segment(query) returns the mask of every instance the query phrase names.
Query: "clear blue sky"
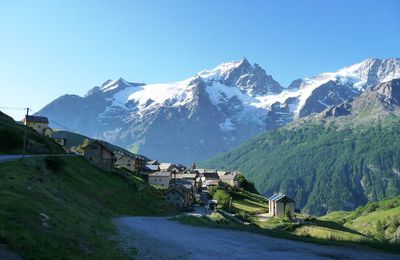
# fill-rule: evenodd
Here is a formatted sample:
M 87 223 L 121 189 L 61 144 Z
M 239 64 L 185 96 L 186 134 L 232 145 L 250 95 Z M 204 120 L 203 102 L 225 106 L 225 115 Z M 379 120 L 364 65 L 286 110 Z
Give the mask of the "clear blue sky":
M 111 1 L 91 0 L 67 1 L 33 1 L 1 0 L 0 8 L 0 106 L 19 107 L 29 106 L 36 111 L 57 97 L 66 93 L 83 95 L 92 87 L 100 84 L 106 80 L 122 77 L 129 81 L 150 83 L 182 80 L 205 68 L 211 68 L 225 61 L 238 60 L 245 56 L 252 62 L 256 62 L 284 86 L 294 79 L 307 76 L 312 76 L 325 71 L 332 71 L 370 57 L 386 58 L 391 57 L 400 57 L 400 1 L 368 1 L 364 0 L 320 1 L 315 0 L 305 1 L 258 1 L 254 0 L 220 1 L 211 0 L 193 1 Z M 22 111 L 3 110 L 19 119 L 24 115 Z

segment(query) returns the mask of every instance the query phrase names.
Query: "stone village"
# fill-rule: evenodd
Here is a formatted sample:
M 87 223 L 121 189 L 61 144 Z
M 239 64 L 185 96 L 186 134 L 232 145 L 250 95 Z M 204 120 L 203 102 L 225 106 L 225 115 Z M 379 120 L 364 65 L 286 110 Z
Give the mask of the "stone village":
M 24 124 L 31 127 L 41 134 L 53 139 L 64 148 L 65 152 L 81 155 L 93 165 L 106 171 L 112 172 L 117 168 L 123 168 L 131 172 L 139 174 L 153 186 L 162 190 L 166 201 L 172 205 L 186 211 L 193 211 L 193 205 L 203 206 L 208 210 L 214 211 L 219 203 L 209 194 L 209 188 L 223 186 L 238 187 L 240 184 L 240 180 L 241 173 L 237 171 L 229 171 L 213 169 L 207 169 L 197 168 L 195 161 L 190 168 L 180 164 L 160 162 L 130 153 L 124 149 L 111 145 L 103 141 L 90 139 L 80 135 L 66 131 L 54 131 L 48 127 L 49 122 L 48 118 L 39 116 L 26 116 Z M 295 201 L 284 194 L 280 193 L 275 193 L 268 200 L 268 217 L 282 217 L 288 214 L 294 215 L 295 209 Z

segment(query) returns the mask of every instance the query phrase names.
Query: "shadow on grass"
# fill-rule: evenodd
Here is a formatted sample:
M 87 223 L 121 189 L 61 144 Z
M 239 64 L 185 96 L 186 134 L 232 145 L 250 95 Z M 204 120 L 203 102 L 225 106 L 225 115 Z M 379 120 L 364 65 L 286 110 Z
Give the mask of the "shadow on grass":
M 293 234 L 288 230 L 284 230 L 280 228 L 270 229 L 261 228 L 255 224 L 245 225 L 237 223 L 229 222 L 220 223 L 214 222 L 206 217 L 189 217 L 187 216 L 183 218 L 172 218 L 172 220 L 185 224 L 203 227 L 220 228 L 249 232 L 281 239 L 286 239 L 316 244 L 334 246 L 343 246 L 354 247 L 365 250 L 376 250 L 399 254 L 400 254 L 400 249 L 398 245 L 392 244 L 386 241 L 378 241 L 364 236 L 365 240 L 358 241 L 358 242 L 334 239 L 335 238 L 325 239 L 308 236 L 301 236 Z M 357 232 L 353 230 L 348 231 L 346 227 L 343 227 L 333 222 L 334 224 L 325 222 L 331 222 L 326 220 L 323 224 L 327 227 L 348 232 Z
M 333 221 L 321 220 L 315 220 L 312 225 L 314 225 L 320 227 L 324 227 L 340 231 L 342 231 L 358 235 L 368 238 L 366 235 L 350 228 L 348 228 Z

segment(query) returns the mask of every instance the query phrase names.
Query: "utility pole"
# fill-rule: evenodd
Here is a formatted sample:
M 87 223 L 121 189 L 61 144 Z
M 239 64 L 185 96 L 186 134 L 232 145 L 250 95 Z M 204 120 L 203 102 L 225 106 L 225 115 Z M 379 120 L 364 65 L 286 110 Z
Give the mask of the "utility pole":
M 26 149 L 27 135 L 27 126 L 28 128 L 27 121 L 27 117 L 29 113 L 29 108 L 30 107 L 26 108 L 26 115 L 24 121 L 25 126 L 24 131 L 24 136 L 23 149 L 22 158 L 25 158 Z

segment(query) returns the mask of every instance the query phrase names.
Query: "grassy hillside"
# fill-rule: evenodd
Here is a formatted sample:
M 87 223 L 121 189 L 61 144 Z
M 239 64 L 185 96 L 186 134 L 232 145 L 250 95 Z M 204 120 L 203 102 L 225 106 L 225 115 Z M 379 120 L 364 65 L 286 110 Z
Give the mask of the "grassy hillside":
M 329 211 L 346 210 L 351 210 L 370 201 L 375 201 L 400 194 L 400 117 L 390 116 L 382 120 L 367 124 L 355 126 L 339 127 L 333 123 L 325 123 L 315 120 L 308 120 L 294 127 L 286 127 L 258 135 L 232 151 L 207 161 L 201 166 L 211 168 L 221 168 L 242 171 L 246 178 L 254 182 L 258 191 L 267 196 L 278 191 L 286 193 L 296 200 L 296 206 L 312 214 L 324 214 Z
M 84 159 L 77 157 L 62 157 L 63 164 L 56 170 L 49 170 L 43 158 L 28 159 L 0 164 L 0 242 L 7 245 L 11 249 L 21 254 L 24 258 L 45 259 L 63 258 L 74 259 L 81 258 L 104 259 L 127 258 L 126 254 L 118 249 L 118 244 L 115 240 L 114 228 L 111 221 L 113 217 L 128 215 L 165 215 L 174 211 L 164 202 L 160 193 L 138 177 L 130 175 L 125 172 L 111 173 L 102 171 L 88 164 Z
M 287 217 L 281 218 L 268 218 L 257 216 L 257 213 L 264 213 L 268 211 L 268 201 L 260 196 L 243 190 L 231 190 L 226 191 L 232 198 L 232 207 L 230 211 L 236 214 L 236 219 L 245 220 L 248 224 L 242 224 L 233 218 L 216 212 L 211 215 L 202 217 L 180 216 L 173 218 L 181 223 L 199 226 L 207 226 L 217 228 L 223 228 L 248 231 L 271 236 L 308 242 L 331 245 L 342 245 L 372 248 L 389 251 L 396 253 L 400 253 L 400 197 L 389 199 L 379 202 L 370 203 L 353 211 L 343 212 L 333 212 L 325 216 L 318 218 L 303 214 L 296 214 L 291 221 Z M 382 225 L 377 229 L 381 232 L 376 232 L 378 220 Z M 229 210 L 227 206 L 224 210 Z
M 0 154 L 18 154 L 22 153 L 24 136 L 25 126 L 16 122 L 10 117 L 0 111 Z M 42 136 L 32 129 L 28 128 L 27 131 L 27 142 L 28 146 L 27 153 L 33 154 L 56 153 L 64 153 L 63 149 L 51 139 L 46 137 Z
M 90 140 L 94 140 L 93 139 L 83 135 L 67 131 L 61 130 L 57 130 L 53 132 L 54 137 L 55 136 L 60 136 L 67 139 L 65 146 L 68 148 L 74 147 L 78 147 L 82 145 L 86 139 Z M 125 149 L 109 143 L 104 141 L 102 141 L 105 146 L 109 148 L 111 150 L 115 152 L 119 152 L 127 154 L 129 154 L 132 156 L 139 156 L 147 160 L 149 159 L 145 157 L 144 156 L 133 153 Z
M 346 212 L 342 211 L 338 212 L 333 212 L 320 218 L 322 220 L 329 220 L 355 230 L 365 235 L 381 240 L 388 240 L 394 242 L 400 243 L 400 197 L 395 197 L 397 198 L 388 199 L 378 202 L 370 202 L 363 206 L 351 212 Z

